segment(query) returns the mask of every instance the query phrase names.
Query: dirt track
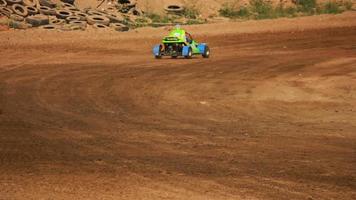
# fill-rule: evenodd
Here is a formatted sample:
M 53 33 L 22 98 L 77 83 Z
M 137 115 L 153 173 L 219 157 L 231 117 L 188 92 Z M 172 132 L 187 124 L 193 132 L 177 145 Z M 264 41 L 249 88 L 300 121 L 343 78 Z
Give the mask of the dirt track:
M 225 199 L 356 199 L 356 25 L 354 12 L 342 15 L 315 17 L 287 20 L 251 22 L 231 24 L 224 30 L 219 29 L 224 25 L 205 25 L 188 28 L 197 32 L 197 40 L 208 42 L 212 48 L 212 58 L 176 59 L 153 60 L 149 49 L 165 33 L 163 29 L 145 29 L 125 34 L 106 33 L 102 36 L 95 33 L 64 33 L 33 31 L 0 32 L 1 65 L 0 70 L 0 199 Z M 213 29 L 211 34 L 204 29 Z

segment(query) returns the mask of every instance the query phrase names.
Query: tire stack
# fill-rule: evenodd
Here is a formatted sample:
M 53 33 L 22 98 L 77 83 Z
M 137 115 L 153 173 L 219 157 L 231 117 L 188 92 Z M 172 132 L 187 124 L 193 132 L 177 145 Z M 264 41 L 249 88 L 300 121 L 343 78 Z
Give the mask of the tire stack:
M 0 16 L 5 16 L 10 20 L 9 27 L 19 29 L 25 29 L 33 27 L 37 27 L 48 30 L 60 30 L 64 31 L 77 30 L 85 30 L 89 27 L 100 29 L 111 29 L 117 31 L 128 31 L 130 26 L 134 26 L 135 22 L 131 16 L 135 16 L 142 15 L 142 12 L 136 8 L 136 4 L 132 1 L 128 0 L 117 1 L 117 4 L 109 5 L 104 9 L 79 9 L 75 4 L 75 0 L 63 0 L 59 3 L 55 3 L 51 0 L 0 0 Z

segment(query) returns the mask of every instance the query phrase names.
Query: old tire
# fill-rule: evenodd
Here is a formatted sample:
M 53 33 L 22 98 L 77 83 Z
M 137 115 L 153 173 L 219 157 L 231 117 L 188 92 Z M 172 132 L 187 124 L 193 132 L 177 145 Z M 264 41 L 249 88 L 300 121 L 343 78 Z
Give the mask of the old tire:
M 57 18 L 61 19 L 65 19 L 73 14 L 71 13 L 73 12 L 71 12 L 67 10 L 57 10 L 55 15 L 56 15 Z
M 114 23 L 110 24 L 110 26 L 111 27 L 115 30 L 117 31 L 124 32 L 129 30 L 129 26 L 128 28 L 126 25 L 119 23 Z
M 22 0 L 6 0 L 8 6 L 15 4 L 21 4 L 22 2 Z
M 93 15 L 106 16 L 107 14 L 108 13 L 104 13 L 100 11 L 94 10 L 88 10 L 87 13 L 89 15 Z
M 28 14 L 27 8 L 26 7 L 19 4 L 13 4 L 11 7 L 15 14 L 19 15 L 23 17 L 26 17 Z
M 36 27 L 49 24 L 49 18 L 47 16 L 43 15 L 32 15 L 34 16 L 30 16 L 25 19 L 26 22 L 30 24 L 34 27 Z
M 34 15 L 39 13 L 39 10 L 35 7 L 30 6 L 26 6 L 28 13 L 28 15 Z
M 7 6 L 7 2 L 4 0 L 0 0 L 0 6 L 2 7 L 6 7 Z
M 70 21 L 69 24 L 74 26 L 78 26 L 82 28 L 83 30 L 86 29 L 87 25 L 87 22 L 83 21 Z
M 80 17 L 80 21 L 86 21 L 86 19 L 88 16 L 88 15 L 82 12 L 78 11 L 77 11 L 73 13 L 75 17 L 76 16 Z
M 182 14 L 184 10 L 184 7 L 180 5 L 172 4 L 170 5 L 165 6 L 164 10 L 168 13 L 171 14 Z
M 50 19 L 50 22 L 48 23 L 55 25 L 61 25 L 66 24 L 66 21 L 64 19 L 60 19 L 54 18 L 55 19 Z
M 105 29 L 109 27 L 103 24 L 93 24 L 93 27 L 97 29 Z
M 81 18 L 78 16 L 70 16 L 65 19 L 67 23 L 68 22 L 69 23 L 71 21 L 80 21 Z
M 125 20 L 123 16 L 122 15 L 108 14 L 105 16 L 110 19 L 110 23 L 123 23 Z
M 0 7 L 0 13 L 1 13 L 6 16 L 9 17 L 10 17 L 10 16 L 13 12 L 10 8 L 4 7 Z
M 39 4 L 42 6 L 46 6 L 50 8 L 55 8 L 56 7 L 56 3 L 55 3 L 50 0 L 39 0 Z
M 36 0 L 23 0 L 23 5 L 27 6 L 36 7 L 38 3 L 38 1 Z
M 73 5 L 75 1 L 76 0 L 61 0 L 61 2 L 71 4 Z
M 96 15 L 91 15 L 93 16 L 88 16 L 87 18 L 88 24 L 92 25 L 95 24 L 102 24 L 106 26 L 109 25 L 110 21 L 110 19 L 104 16 Z
M 40 14 L 47 15 L 53 15 L 54 14 L 54 10 L 46 6 L 40 6 L 38 9 Z
M 55 30 L 59 28 L 57 27 L 59 26 L 50 24 L 48 25 L 41 26 L 42 29 L 47 30 Z

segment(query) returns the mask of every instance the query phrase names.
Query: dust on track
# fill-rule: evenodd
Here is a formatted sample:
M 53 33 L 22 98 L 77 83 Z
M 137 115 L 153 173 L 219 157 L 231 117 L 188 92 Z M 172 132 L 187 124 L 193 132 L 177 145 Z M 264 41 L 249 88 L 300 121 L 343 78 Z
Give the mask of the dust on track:
M 153 59 L 148 50 L 159 37 L 152 36 L 115 40 L 108 38 L 95 38 L 87 43 L 82 37 L 73 42 L 63 33 L 63 42 L 52 38 L 30 42 L 16 42 L 14 50 L 8 42 L 2 48 L 2 64 L 0 74 L 0 199 L 37 199 L 42 198 L 65 199 L 331 199 L 354 199 L 356 195 L 356 87 L 356 47 L 356 26 L 351 26 L 314 28 L 302 31 L 282 31 L 257 33 L 199 34 L 198 40 L 209 42 L 213 55 L 211 59 L 196 58 L 189 60 Z

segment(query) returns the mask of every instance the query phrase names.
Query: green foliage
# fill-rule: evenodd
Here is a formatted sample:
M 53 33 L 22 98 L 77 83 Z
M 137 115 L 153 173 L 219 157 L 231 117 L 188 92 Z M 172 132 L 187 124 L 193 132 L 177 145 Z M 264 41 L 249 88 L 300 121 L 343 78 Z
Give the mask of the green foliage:
M 271 3 L 263 0 L 250 0 L 250 8 L 253 13 L 255 13 L 255 18 L 257 19 L 274 18 L 274 9 Z
M 284 17 L 296 17 L 294 16 L 317 14 L 321 13 L 334 14 L 343 12 L 345 10 L 349 10 L 352 6 L 351 0 L 345 1 L 341 4 L 331 1 L 327 2 L 320 6 L 316 3 L 316 0 L 295 0 L 296 6 L 292 7 L 284 7 L 283 2 L 274 7 L 270 1 L 260 0 L 250 0 L 248 7 L 241 7 L 237 6 L 237 1 L 233 4 L 224 4 L 219 11 L 220 16 L 231 18 L 245 18 L 262 19 Z
M 351 10 L 352 6 L 353 6 L 353 2 L 350 0 L 346 1 L 344 1 L 343 4 L 345 6 L 346 10 Z
M 292 17 L 294 17 L 296 15 L 297 9 L 294 7 L 289 7 L 285 8 L 284 12 L 285 12 L 287 16 Z
M 242 6 L 238 8 L 235 6 L 225 3 L 219 10 L 219 14 L 224 17 L 233 18 L 244 18 L 248 17 L 250 13 L 249 14 L 249 9 L 246 7 Z
M 324 13 L 330 14 L 334 14 L 341 13 L 342 11 L 337 3 L 335 2 L 333 2 L 329 1 L 325 3 L 322 11 Z
M 200 14 L 199 10 L 194 6 L 189 6 L 191 7 L 186 7 L 184 10 L 183 14 L 186 18 L 191 19 L 197 19 Z
M 297 0 L 296 3 L 298 6 L 298 11 L 306 13 L 313 13 L 314 10 L 317 6 L 316 0 Z
M 202 24 L 206 22 L 207 21 L 196 19 L 190 19 L 185 23 L 188 25 L 198 24 Z
M 153 23 L 169 23 L 173 22 L 176 18 L 175 16 L 161 15 L 159 15 L 155 13 L 146 13 L 145 16 L 146 17 L 151 19 Z

